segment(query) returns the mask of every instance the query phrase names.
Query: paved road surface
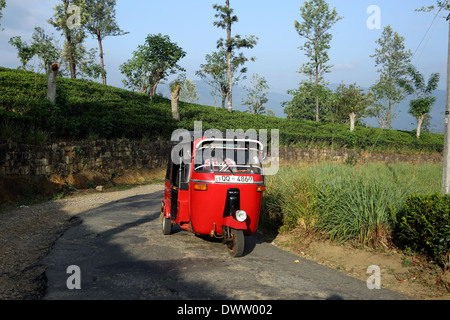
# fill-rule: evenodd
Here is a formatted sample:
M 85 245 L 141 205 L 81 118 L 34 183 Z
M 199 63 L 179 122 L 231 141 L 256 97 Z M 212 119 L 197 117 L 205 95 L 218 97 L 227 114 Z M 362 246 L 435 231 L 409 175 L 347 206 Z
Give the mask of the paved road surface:
M 42 261 L 47 267 L 48 288 L 44 300 L 86 300 L 90 299 L 103 300 L 153 299 L 164 300 L 175 299 L 179 300 L 190 299 L 276 300 L 375 299 L 405 299 L 405 297 L 387 290 L 368 290 L 365 282 L 354 279 L 334 270 L 286 252 L 270 244 L 259 241 L 256 236 L 246 237 L 246 248 L 244 257 L 234 259 L 229 256 L 225 247 L 220 241 L 198 237 L 185 231 L 177 230 L 171 236 L 163 236 L 159 219 L 160 202 L 163 195 L 163 190 L 151 194 L 134 196 L 118 200 L 80 214 L 82 223 L 68 230 L 55 244 L 49 255 Z M 72 265 L 78 266 L 81 274 L 81 289 L 69 290 L 66 282 L 71 275 L 66 269 Z

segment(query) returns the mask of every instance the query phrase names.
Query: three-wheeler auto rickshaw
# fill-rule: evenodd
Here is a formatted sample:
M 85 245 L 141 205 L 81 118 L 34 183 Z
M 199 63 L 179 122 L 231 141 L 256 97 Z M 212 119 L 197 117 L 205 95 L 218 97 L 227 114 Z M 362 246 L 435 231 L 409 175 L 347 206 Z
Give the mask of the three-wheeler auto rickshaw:
M 228 138 L 224 135 L 209 137 L 190 132 L 190 140 L 178 144 L 178 149 L 172 141 L 172 153 L 168 163 L 165 185 L 164 199 L 161 207 L 162 227 L 164 235 L 171 235 L 173 225 L 177 225 L 182 229 L 201 236 L 208 235 L 222 240 L 232 257 L 242 256 L 245 248 L 245 236 L 254 234 L 258 228 L 262 196 L 265 186 L 262 162 L 264 155 L 264 145 L 256 138 L 247 136 Z

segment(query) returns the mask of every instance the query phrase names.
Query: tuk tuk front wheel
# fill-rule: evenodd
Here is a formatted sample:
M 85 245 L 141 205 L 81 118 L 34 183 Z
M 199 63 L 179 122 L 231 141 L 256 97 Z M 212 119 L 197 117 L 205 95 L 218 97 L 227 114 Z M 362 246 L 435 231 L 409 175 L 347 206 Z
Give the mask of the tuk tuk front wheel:
M 162 219 L 162 227 L 163 235 L 169 235 L 171 234 L 172 226 L 172 221 L 170 219 L 163 216 Z
M 230 234 L 231 238 L 230 240 L 227 244 L 229 254 L 233 257 L 241 257 L 243 254 L 245 247 L 245 239 L 243 230 L 230 229 Z

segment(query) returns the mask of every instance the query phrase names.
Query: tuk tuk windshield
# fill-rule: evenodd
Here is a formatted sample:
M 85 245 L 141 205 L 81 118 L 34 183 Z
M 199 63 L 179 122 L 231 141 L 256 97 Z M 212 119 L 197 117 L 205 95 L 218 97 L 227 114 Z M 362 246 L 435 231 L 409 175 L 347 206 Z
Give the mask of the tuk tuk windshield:
M 227 142 L 223 141 L 211 141 L 202 144 L 197 148 L 194 161 L 194 167 L 196 172 L 213 173 L 227 173 L 262 174 L 261 151 L 258 144 L 254 141 Z

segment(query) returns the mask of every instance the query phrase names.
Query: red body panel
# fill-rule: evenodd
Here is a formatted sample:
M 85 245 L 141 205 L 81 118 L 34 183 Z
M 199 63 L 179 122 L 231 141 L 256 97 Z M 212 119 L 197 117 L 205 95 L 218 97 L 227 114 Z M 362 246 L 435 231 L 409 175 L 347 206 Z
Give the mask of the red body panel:
M 214 232 L 217 235 L 222 235 L 222 226 L 224 225 L 236 229 L 244 230 L 244 235 L 250 235 L 256 232 L 259 224 L 260 211 L 262 199 L 262 192 L 257 192 L 257 187 L 264 183 L 262 174 L 234 174 L 237 176 L 253 176 L 253 183 L 249 184 L 241 183 L 215 183 L 215 175 L 231 175 L 231 173 L 203 173 L 192 170 L 194 166 L 194 159 L 192 161 L 189 186 L 189 190 L 183 190 L 177 189 L 178 193 L 177 214 L 173 214 L 171 206 L 172 202 L 171 198 L 173 189 L 170 181 L 166 180 L 165 185 L 164 197 L 165 213 L 167 218 L 171 218 L 173 222 L 179 225 L 184 229 L 203 235 L 209 235 Z M 234 188 L 240 190 L 240 210 L 244 210 L 247 214 L 247 218 L 245 222 L 241 223 L 237 221 L 232 217 L 224 217 L 224 213 L 228 190 Z M 194 190 L 195 183 L 207 184 L 207 191 L 200 191 Z
M 224 211 L 228 188 L 235 188 L 240 189 L 240 209 L 247 213 L 247 219 L 245 223 L 247 226 L 244 231 L 245 235 L 253 234 L 256 230 L 258 226 L 262 196 L 262 193 L 256 192 L 257 184 L 230 184 L 208 183 L 208 191 L 196 191 L 192 189 L 195 182 L 191 182 L 190 187 L 191 192 L 190 211 L 190 216 L 194 231 L 201 234 L 210 234 L 213 229 L 218 234 L 222 234 L 222 226 L 224 223 Z M 239 225 L 238 229 L 242 229 L 242 225 L 236 221 Z M 228 222 L 228 226 L 232 227 Z

